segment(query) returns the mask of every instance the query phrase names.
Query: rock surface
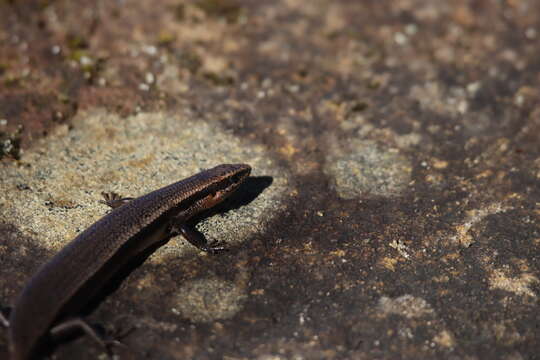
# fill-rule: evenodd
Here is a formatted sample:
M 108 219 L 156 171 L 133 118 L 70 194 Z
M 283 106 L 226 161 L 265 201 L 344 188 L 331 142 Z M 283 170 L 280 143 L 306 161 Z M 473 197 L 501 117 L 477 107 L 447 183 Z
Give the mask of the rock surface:
M 222 162 L 248 162 L 266 186 L 253 201 L 197 224 L 209 238 L 228 241 L 230 252 L 216 256 L 202 255 L 176 238 L 158 249 L 88 316 L 112 333 L 133 328 L 121 339 L 128 347 L 116 351 L 126 359 L 536 359 L 540 350 L 540 76 L 540 2 L 533 0 L 498 0 L 268 1 L 227 0 L 165 1 L 0 1 L 0 306 L 9 306 L 34 271 L 72 238 L 107 211 L 98 201 L 100 192 L 113 190 L 128 196 L 140 195 Z M 95 359 L 105 352 L 86 337 L 60 344 L 54 351 L 56 359 Z M 7 354 L 7 337 L 0 331 L 0 359 Z

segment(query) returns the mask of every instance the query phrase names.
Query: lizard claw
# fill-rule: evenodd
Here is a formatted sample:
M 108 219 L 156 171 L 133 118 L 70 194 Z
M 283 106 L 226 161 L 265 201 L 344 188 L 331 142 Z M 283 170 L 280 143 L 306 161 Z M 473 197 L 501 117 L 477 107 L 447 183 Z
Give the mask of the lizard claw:
M 216 253 L 229 250 L 224 246 L 224 243 L 216 240 L 215 240 L 206 245 L 206 246 L 203 250 L 209 253 L 215 254 Z

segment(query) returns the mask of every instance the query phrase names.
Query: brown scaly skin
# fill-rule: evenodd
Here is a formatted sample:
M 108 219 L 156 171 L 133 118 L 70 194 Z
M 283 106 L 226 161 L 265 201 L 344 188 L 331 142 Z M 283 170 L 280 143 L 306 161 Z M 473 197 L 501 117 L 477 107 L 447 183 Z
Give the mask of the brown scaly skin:
M 251 166 L 243 164 L 224 164 L 200 173 L 135 199 L 128 201 L 115 194 L 105 195 L 105 203 L 115 208 L 79 235 L 43 266 L 38 271 L 30 280 L 19 296 L 9 318 L 9 349 L 12 360 L 26 360 L 32 355 L 49 333 L 67 327 L 65 322 L 82 325 L 77 316 L 88 302 L 125 263 L 152 245 L 179 234 L 204 251 L 215 252 L 224 248 L 218 244 L 208 244 L 193 231 L 186 227 L 186 221 L 205 210 L 215 206 L 236 190 L 241 183 L 250 175 Z M 84 329 L 92 335 L 90 328 Z

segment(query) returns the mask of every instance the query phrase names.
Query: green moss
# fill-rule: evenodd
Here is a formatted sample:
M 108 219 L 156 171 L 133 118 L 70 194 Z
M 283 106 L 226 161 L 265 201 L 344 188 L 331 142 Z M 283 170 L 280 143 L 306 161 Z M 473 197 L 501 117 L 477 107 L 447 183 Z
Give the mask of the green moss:
M 21 82 L 21 78 L 11 74 L 7 74 L 9 75 L 6 75 L 3 82 L 6 87 L 13 87 L 18 86 Z
M 19 160 L 21 154 L 22 132 L 22 126 L 17 131 L 10 133 L 0 131 L 0 159 L 8 156 Z
M 80 60 L 83 56 L 87 56 L 86 53 L 86 51 L 82 50 L 77 50 L 70 52 L 70 54 L 68 56 L 69 59 L 74 61 L 79 62 Z
M 163 33 L 160 33 L 157 40 L 157 44 L 160 46 L 167 46 L 172 44 L 175 40 L 176 39 L 174 35 L 170 33 L 165 32 L 161 32 Z
M 88 43 L 86 39 L 76 34 L 68 34 L 66 40 L 67 46 L 70 50 L 75 51 L 88 48 Z
M 371 80 L 367 85 L 368 88 L 374 90 L 378 89 L 381 85 L 381 83 L 377 80 Z
M 0 63 L 0 76 L 4 74 L 9 67 L 10 66 L 6 64 Z
M 360 112 L 365 110 L 368 108 L 368 104 L 367 103 L 362 101 L 359 101 L 352 104 L 350 111 L 353 112 Z
M 215 85 L 220 86 L 229 86 L 233 84 L 234 80 L 231 76 L 218 74 L 214 72 L 207 72 L 203 74 L 203 77 Z
M 175 5 L 173 9 L 175 19 L 178 21 L 183 21 L 185 18 L 185 5 L 182 3 Z
M 192 52 L 183 52 L 178 56 L 179 64 L 182 67 L 188 69 L 191 73 L 195 73 L 199 70 L 202 65 L 202 61 L 201 59 L 196 53 Z
M 57 94 L 57 97 L 58 101 L 64 104 L 66 104 L 70 103 L 70 99 L 69 95 L 63 92 L 61 92 Z
M 242 9 L 238 2 L 234 0 L 200 0 L 195 3 L 195 7 L 196 6 L 203 11 L 209 16 L 214 17 L 224 18 L 229 23 L 233 23 L 237 22 L 240 15 L 242 11 Z

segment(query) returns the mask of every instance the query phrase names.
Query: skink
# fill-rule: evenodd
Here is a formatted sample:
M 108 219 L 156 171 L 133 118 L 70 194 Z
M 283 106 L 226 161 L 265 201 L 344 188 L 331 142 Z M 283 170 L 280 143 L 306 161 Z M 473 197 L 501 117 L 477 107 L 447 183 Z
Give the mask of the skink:
M 209 243 L 197 232 L 187 226 L 186 221 L 221 202 L 237 189 L 251 173 L 251 166 L 243 164 L 223 164 L 157 190 L 135 199 L 122 199 L 115 194 L 105 197 L 106 203 L 114 209 L 80 234 L 37 271 L 20 294 L 9 317 L 9 351 L 12 360 L 24 360 L 30 358 L 45 341 L 50 334 L 60 331 L 72 325 L 80 325 L 83 329 L 90 330 L 77 315 L 103 288 L 114 274 L 135 257 L 154 244 L 180 234 L 203 251 L 213 252 L 223 249 L 219 243 Z M 8 321 L 4 318 L 3 322 L 7 325 Z

